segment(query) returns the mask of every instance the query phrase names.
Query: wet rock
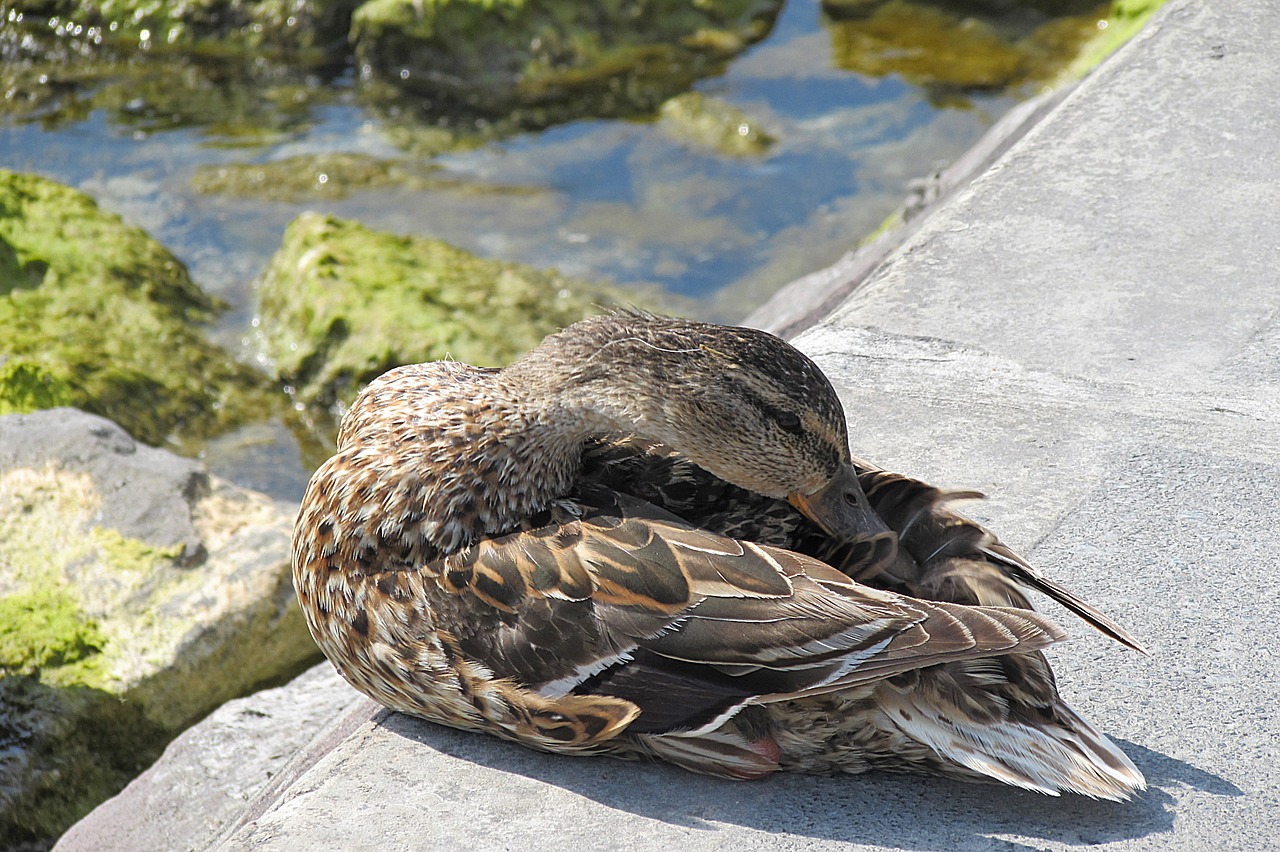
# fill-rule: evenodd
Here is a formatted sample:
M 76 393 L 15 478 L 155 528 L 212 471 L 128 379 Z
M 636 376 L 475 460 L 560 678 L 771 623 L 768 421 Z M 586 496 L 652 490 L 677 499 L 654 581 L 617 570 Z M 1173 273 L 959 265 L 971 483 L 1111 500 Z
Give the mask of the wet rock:
M 19 0 L 5 5 L 10 12 L 9 25 L 22 29 L 51 31 L 54 36 L 88 51 L 96 47 L 123 47 L 141 50 L 199 47 L 225 51 L 230 46 L 280 54 L 314 49 L 329 50 L 342 44 L 353 10 L 360 0 L 209 0 L 189 3 L 157 3 L 150 0 Z
M 192 183 L 197 192 L 208 194 L 254 197 L 293 202 L 317 199 L 341 199 L 353 193 L 391 188 L 416 191 L 449 190 L 467 193 L 511 195 L 529 195 L 547 191 L 536 187 L 494 185 L 449 175 L 437 164 L 415 160 L 387 159 L 351 152 L 328 152 L 318 154 L 298 155 L 263 163 L 239 163 L 197 167 Z
M 182 262 L 142 231 L 103 211 L 83 193 L 43 178 L 0 170 L 0 239 L 7 248 L 0 261 L 0 398 L 16 393 L 25 395 L 16 408 L 35 407 L 40 396 L 33 380 L 48 388 L 47 402 L 73 405 L 114 419 L 140 440 L 156 444 L 172 437 L 210 435 L 257 415 L 267 406 L 267 379 L 203 337 L 198 326 L 212 318 L 221 306 L 193 284 Z
M 651 0 L 641 3 L 580 3 L 569 0 L 441 0 L 425 3 L 414 0 L 369 0 L 353 15 L 352 38 L 363 73 L 440 104 L 446 102 L 489 118 L 518 116 L 517 123 L 543 125 L 572 116 L 629 114 L 649 111 L 768 34 L 782 4 L 773 0 Z
M 0 364 L 0 415 L 16 413 L 27 413 L 38 410 L 73 405 L 74 393 L 70 385 L 64 380 L 60 380 L 33 363 L 11 360 Z
M 484 259 L 440 241 L 374 231 L 350 221 L 313 213 L 300 216 L 287 229 L 283 244 L 260 283 L 261 324 L 279 379 L 293 388 L 299 402 L 323 405 L 349 401 L 361 385 L 399 364 L 451 357 L 477 365 L 501 365 L 519 356 L 552 331 L 605 308 L 634 302 L 612 291 L 527 266 Z
M 355 0 L 204 0 L 194 3 L 157 3 L 144 0 L 19 0 L 4 4 L 0 40 L 0 115 L 38 119 L 47 124 L 84 120 L 91 112 L 99 109 L 118 122 L 143 132 L 193 126 L 207 126 L 226 136 L 266 138 L 304 117 L 314 100 L 332 100 L 319 81 L 336 73 L 349 53 L 345 38 Z
M 664 103 L 659 111 L 660 124 L 670 136 L 687 144 L 708 149 L 726 156 L 739 157 L 759 156 L 765 154 L 774 142 L 773 137 L 761 129 L 759 122 L 752 119 L 743 111 L 723 100 L 692 91 L 672 98 Z
M 292 509 L 207 476 L 197 463 L 139 444 L 113 422 L 66 408 L 0 417 L 0 839 L 5 847 L 46 843 L 152 762 L 173 736 L 228 699 L 298 671 L 317 655 L 294 601 L 288 559 Z
M 938 97 L 965 91 L 1003 89 L 1054 77 L 1097 31 L 1097 21 L 1106 15 L 1107 5 L 1096 0 L 1044 0 L 1038 3 L 1011 3 L 995 0 L 823 0 L 836 63 L 839 68 L 875 77 L 898 75 L 913 84 L 923 86 Z

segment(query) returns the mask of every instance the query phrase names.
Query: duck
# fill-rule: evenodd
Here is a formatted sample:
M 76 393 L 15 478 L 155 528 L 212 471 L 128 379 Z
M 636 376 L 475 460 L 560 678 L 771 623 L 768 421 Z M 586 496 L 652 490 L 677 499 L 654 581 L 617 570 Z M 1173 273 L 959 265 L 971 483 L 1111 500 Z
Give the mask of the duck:
M 1146 788 L 1143 775 L 1118 747 L 1064 702 L 1044 651 L 1066 634 L 1030 604 L 1029 592 L 1045 594 L 1110 638 L 1146 654 L 1129 632 L 950 507 L 976 492 L 943 490 L 852 456 L 845 408 L 821 368 L 790 344 L 764 331 L 629 311 L 587 318 L 545 338 L 528 355 L 501 369 L 446 361 L 398 366 L 366 385 L 342 418 L 334 454 L 310 478 L 295 525 L 291 557 L 296 595 L 317 646 L 351 685 L 391 710 L 555 753 L 657 760 L 720 779 L 755 780 L 785 771 L 812 773 L 910 772 L 1002 783 L 1044 794 L 1125 800 Z

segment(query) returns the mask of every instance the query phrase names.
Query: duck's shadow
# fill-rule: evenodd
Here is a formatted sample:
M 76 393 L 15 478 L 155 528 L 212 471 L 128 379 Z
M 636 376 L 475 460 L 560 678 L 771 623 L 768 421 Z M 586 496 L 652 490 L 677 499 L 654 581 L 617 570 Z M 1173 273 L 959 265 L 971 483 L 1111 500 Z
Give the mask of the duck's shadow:
M 936 778 L 877 774 L 826 778 L 784 774 L 756 783 L 729 782 L 694 775 L 672 767 L 597 758 L 581 759 L 542 754 L 486 736 L 456 731 L 384 710 L 373 721 L 387 731 L 456 759 L 550 784 L 615 809 L 680 826 L 713 830 L 720 824 L 733 824 L 761 831 L 918 850 L 945 850 L 991 845 L 992 839 L 1004 836 L 1000 849 L 1030 848 L 1007 838 L 1020 837 L 1084 846 L 1172 831 L 1175 799 L 1164 788 L 1184 786 L 1220 796 L 1240 796 L 1243 792 L 1229 781 L 1174 758 L 1125 741 L 1118 741 L 1152 786 L 1138 800 L 1126 803 L 1099 802 L 1076 796 L 1052 798 L 997 785 L 969 784 Z

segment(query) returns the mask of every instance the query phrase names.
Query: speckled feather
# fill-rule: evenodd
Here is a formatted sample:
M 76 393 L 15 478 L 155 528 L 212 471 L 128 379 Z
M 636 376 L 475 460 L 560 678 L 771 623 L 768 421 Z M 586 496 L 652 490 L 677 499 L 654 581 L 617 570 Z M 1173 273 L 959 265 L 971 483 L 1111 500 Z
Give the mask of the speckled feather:
M 779 769 L 852 772 L 874 767 L 992 778 L 1032 789 L 1121 799 L 1143 782 L 1127 759 L 1061 702 L 1041 651 L 1063 634 L 1028 606 L 1022 586 L 1047 591 L 1113 637 L 1137 646 L 1118 625 L 1039 575 L 984 530 L 946 510 L 944 492 L 857 462 L 839 516 L 853 521 L 835 538 L 807 518 L 825 487 L 851 466 L 844 416 L 834 392 L 812 361 L 763 332 L 629 314 L 588 320 L 548 339 L 526 359 L 499 372 L 448 362 L 400 367 L 366 387 L 342 423 L 337 453 L 312 477 L 294 533 L 295 585 L 313 637 L 354 686 L 393 709 L 553 751 L 659 757 L 697 772 L 752 779 Z

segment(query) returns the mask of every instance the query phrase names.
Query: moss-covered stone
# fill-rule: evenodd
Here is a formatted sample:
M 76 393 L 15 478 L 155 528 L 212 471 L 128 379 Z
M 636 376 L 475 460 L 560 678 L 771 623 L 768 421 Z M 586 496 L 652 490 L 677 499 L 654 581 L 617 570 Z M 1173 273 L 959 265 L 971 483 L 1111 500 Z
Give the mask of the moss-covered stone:
M 41 848 L 152 762 L 173 736 L 224 701 L 298 671 L 318 656 L 293 598 L 287 552 L 291 511 L 218 481 L 195 494 L 155 491 L 140 496 L 159 516 L 179 509 L 186 513 L 201 542 L 197 558 L 181 544 L 138 539 L 102 523 L 106 488 L 165 453 L 136 445 L 105 420 L 66 410 L 0 419 L 0 440 L 32 445 L 53 430 L 48 418 L 82 418 L 83 439 L 73 445 L 78 457 L 41 466 L 0 468 L 0 744 L 0 835 L 6 848 L 22 845 Z M 77 463 L 89 466 L 95 473 L 72 469 Z
M 4 4 L 11 25 L 24 25 L 52 30 L 57 36 L 90 48 L 101 45 L 136 46 L 139 50 L 198 47 L 208 51 L 247 50 L 281 53 L 308 50 L 330 50 L 345 37 L 351 13 L 360 0 L 190 0 L 174 3 L 151 0 L 11 0 Z
M 35 176 L 0 171 L 0 236 L 13 250 L 12 261 L 0 264 L 0 357 L 6 368 L 4 389 L 12 385 L 24 404 L 39 402 L 39 386 L 31 384 L 32 370 L 48 392 L 43 402 L 74 405 L 113 418 L 141 440 L 156 444 L 173 435 L 207 435 L 259 414 L 267 403 L 265 378 L 204 338 L 197 327 L 212 317 L 219 306 L 192 282 L 183 264 L 145 233 L 100 210 L 90 198 L 70 188 Z
M 263 163 L 237 163 L 198 167 L 192 180 L 193 187 L 200 193 L 266 198 L 295 202 L 313 199 L 339 199 L 356 192 L 394 187 L 401 190 L 425 191 L 446 190 L 479 194 L 524 195 L 546 191 L 540 188 L 496 185 L 446 175 L 440 166 L 415 160 L 385 159 L 353 152 L 332 152 L 294 156 Z
M 1097 20 L 1106 14 L 1106 5 L 1095 0 L 1043 0 L 1037 3 L 1010 4 L 999 0 L 846 0 L 825 0 L 837 66 L 871 76 L 897 75 L 937 93 L 1001 89 L 1054 78 L 1076 55 L 1097 30 Z
M 33 363 L 14 359 L 0 364 L 0 415 L 16 413 L 28 413 L 32 411 L 74 405 L 75 399 L 74 391 L 70 385 Z
M 100 652 L 106 640 L 95 621 L 85 615 L 72 595 L 59 587 L 30 588 L 22 592 L 0 596 L 0 676 L 27 675 L 46 667 L 54 667 L 73 663 Z
M 0 115 L 39 119 L 46 124 L 80 121 L 99 110 L 120 123 L 142 132 L 197 126 L 235 141 L 248 137 L 264 142 L 305 120 L 313 103 L 332 100 L 335 94 L 321 82 L 336 73 L 347 56 L 346 34 L 355 0 L 203 0 L 166 4 L 149 0 L 12 0 L 0 4 L 0 111 Z
M 613 115 L 649 111 L 767 34 L 782 4 L 776 0 L 660 0 L 585 3 L 562 0 L 368 0 L 353 15 L 352 36 L 358 58 L 367 73 L 438 102 L 446 101 L 494 118 L 519 113 L 523 124 L 547 124 L 562 115 Z
M 670 99 L 663 104 L 659 112 L 660 126 L 671 136 L 685 143 L 704 148 L 732 157 L 748 157 L 764 155 L 775 140 L 740 109 L 720 99 L 706 96 L 696 92 L 688 92 Z
M 484 259 L 440 241 L 379 232 L 330 216 L 303 214 L 288 227 L 284 241 L 260 283 L 260 308 L 270 356 L 280 380 L 293 387 L 300 402 L 325 404 L 350 400 L 359 387 L 383 372 L 399 364 L 450 357 L 478 365 L 500 365 L 521 355 L 548 333 L 606 307 L 628 302 L 609 290 L 522 265 Z

